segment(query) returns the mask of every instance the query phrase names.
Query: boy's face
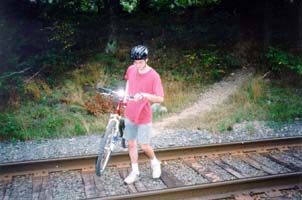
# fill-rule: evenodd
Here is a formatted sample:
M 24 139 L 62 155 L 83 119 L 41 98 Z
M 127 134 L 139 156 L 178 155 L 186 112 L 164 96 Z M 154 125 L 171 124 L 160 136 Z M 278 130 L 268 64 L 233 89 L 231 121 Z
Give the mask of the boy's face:
M 146 60 L 134 60 L 133 63 L 138 69 L 139 70 L 143 70 L 146 66 L 147 62 L 147 58 Z

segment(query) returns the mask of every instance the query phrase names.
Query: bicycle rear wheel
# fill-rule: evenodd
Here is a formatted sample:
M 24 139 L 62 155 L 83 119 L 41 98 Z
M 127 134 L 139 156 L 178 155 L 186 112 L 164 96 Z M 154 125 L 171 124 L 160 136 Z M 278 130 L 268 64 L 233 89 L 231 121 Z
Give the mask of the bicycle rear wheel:
M 119 125 L 119 129 L 121 140 L 121 144 L 123 148 L 127 148 L 127 144 L 125 139 L 123 137 L 125 126 L 125 122 L 123 118 L 121 119 L 120 120 Z
M 108 163 L 111 155 L 112 149 L 111 150 L 112 138 L 113 137 L 116 130 L 116 121 L 112 120 L 106 129 L 104 136 L 101 141 L 100 146 L 100 147 L 96 163 L 96 174 L 97 176 L 101 176 L 103 174 Z

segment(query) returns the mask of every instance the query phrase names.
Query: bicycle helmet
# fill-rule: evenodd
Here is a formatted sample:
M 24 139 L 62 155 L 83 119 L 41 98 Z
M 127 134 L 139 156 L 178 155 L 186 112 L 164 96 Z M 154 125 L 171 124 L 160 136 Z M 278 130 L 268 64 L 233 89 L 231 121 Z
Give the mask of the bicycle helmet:
M 130 58 L 133 60 L 143 60 L 147 58 L 148 56 L 148 51 L 147 47 L 146 47 L 142 45 L 137 45 L 139 46 L 136 46 L 131 49 Z

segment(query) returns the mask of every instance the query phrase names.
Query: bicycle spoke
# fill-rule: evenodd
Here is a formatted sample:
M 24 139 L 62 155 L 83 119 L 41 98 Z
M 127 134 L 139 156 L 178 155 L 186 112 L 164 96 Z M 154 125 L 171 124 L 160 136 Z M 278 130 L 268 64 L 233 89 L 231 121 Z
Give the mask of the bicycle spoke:
M 115 137 L 116 131 L 116 121 L 111 121 L 107 127 L 105 133 L 104 137 L 101 142 L 100 146 L 100 150 L 98 156 L 96 164 L 96 173 L 98 176 L 102 175 L 109 161 L 111 154 L 112 151 L 115 145 L 113 142 L 114 142 L 113 137 Z

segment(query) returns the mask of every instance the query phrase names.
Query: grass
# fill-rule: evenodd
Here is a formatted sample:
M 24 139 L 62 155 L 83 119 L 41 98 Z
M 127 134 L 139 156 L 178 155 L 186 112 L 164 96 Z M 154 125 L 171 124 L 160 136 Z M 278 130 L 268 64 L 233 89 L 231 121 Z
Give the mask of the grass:
M 196 101 L 202 89 L 202 86 L 197 84 L 193 85 L 185 82 L 175 80 L 171 80 L 168 76 L 164 76 L 162 81 L 163 81 L 164 88 L 165 94 L 165 100 L 164 104 L 168 109 L 172 113 L 180 111 L 188 105 Z
M 200 116 L 184 120 L 180 123 L 174 124 L 173 127 L 182 128 L 188 127 L 198 129 L 206 129 L 215 132 L 220 132 L 230 130 L 232 130 L 233 125 L 240 122 L 258 120 L 270 122 L 269 124 L 281 123 L 291 121 L 297 119 L 301 119 L 302 115 L 302 89 L 293 88 L 283 85 L 279 82 L 269 82 L 265 81 L 259 76 L 255 76 L 245 82 L 243 86 L 233 95 L 229 99 L 225 104 L 217 106 L 215 109 Z M 247 125 L 246 129 L 251 133 L 255 132 L 253 125 Z
M 96 56 L 87 63 L 79 66 L 75 70 L 68 72 L 57 78 L 56 84 L 49 84 L 44 80 L 37 78 L 30 81 L 24 86 L 24 93 L 22 97 L 23 101 L 17 102 L 18 107 L 8 109 L 0 114 L 0 140 L 8 139 L 13 141 L 20 140 L 28 140 L 46 138 L 51 138 L 70 137 L 78 135 L 84 135 L 96 133 L 101 134 L 105 129 L 109 116 L 109 109 L 100 109 L 95 112 L 87 109 L 88 102 L 94 104 L 98 107 L 92 107 L 93 110 L 106 105 L 97 104 L 95 87 L 96 83 L 100 83 L 105 86 L 111 88 L 124 87 L 125 83 L 124 76 L 125 70 L 131 61 L 127 60 L 118 60 L 118 57 L 124 57 L 120 55 L 116 57 L 97 53 Z M 165 105 L 172 112 L 176 112 L 182 109 L 183 107 L 196 99 L 199 87 L 197 83 L 190 84 L 178 74 L 169 73 L 165 75 L 162 71 L 167 68 L 167 63 L 177 63 L 176 56 L 169 59 L 159 59 L 153 62 L 151 65 L 164 66 L 158 70 L 161 74 L 165 92 Z M 190 90 L 186 89 L 190 87 Z
M 0 114 L 0 139 L 21 140 L 27 140 L 43 138 L 50 138 L 69 137 L 77 135 L 82 135 L 94 133 L 99 133 L 103 131 L 108 119 L 108 115 L 94 116 L 90 115 L 84 108 L 85 103 L 89 97 L 95 94 L 94 86 L 98 81 L 105 85 L 109 81 L 100 64 L 96 62 L 93 62 L 85 65 L 85 68 L 80 68 L 73 71 L 66 75 L 66 78 L 61 80 L 61 84 L 54 88 L 50 89 L 44 81 L 38 79 L 30 82 L 25 86 L 25 96 L 28 101 L 23 101 L 18 109 L 10 110 Z
M 41 138 L 52 138 L 69 137 L 77 135 L 81 135 L 95 133 L 102 131 L 103 124 L 107 121 L 106 115 L 98 117 L 97 118 L 92 116 L 88 115 L 84 109 L 80 107 L 75 108 L 61 104 L 56 105 L 50 107 L 43 104 L 44 103 L 36 104 L 29 103 L 19 110 L 11 113 L 0 114 L 0 125 L 2 129 L 3 133 L 9 133 L 10 135 L 1 134 L 4 139 L 10 138 L 15 140 L 18 139 L 25 140 Z
M 163 76 L 162 80 L 165 94 L 165 99 L 163 104 L 162 105 L 168 108 L 168 113 L 155 113 L 155 115 L 153 115 L 153 121 L 155 122 L 160 120 L 168 115 L 173 114 L 179 112 L 188 106 L 196 102 L 200 94 L 203 89 L 204 85 L 196 85 L 198 84 L 192 85 L 188 84 L 181 81 L 173 80 L 170 79 L 169 76 Z
M 106 102 L 97 102 L 95 86 L 97 82 L 109 88 L 123 87 L 125 83 L 124 76 L 125 71 L 130 62 L 127 58 L 127 52 L 120 48 L 118 56 L 106 55 L 97 53 L 89 62 L 78 66 L 75 70 L 68 72 L 56 78 L 55 84 L 50 84 L 44 80 L 36 78 L 27 83 L 24 87 L 24 94 L 19 99 L 24 99 L 16 103 L 17 107 L 8 109 L 0 114 L 0 139 L 17 140 L 29 140 L 34 139 L 68 137 L 98 133 L 102 134 L 108 121 L 110 104 Z M 263 120 L 280 121 L 289 120 L 302 116 L 301 90 L 296 90 L 265 82 L 261 78 L 257 77 L 246 82 L 244 86 L 224 105 L 217 107 L 211 112 L 193 119 L 183 121 L 181 126 L 196 128 L 205 128 L 215 131 L 222 131 L 232 129 L 233 124 L 245 120 Z M 165 102 L 162 104 L 168 108 L 169 113 L 176 113 L 196 101 L 204 88 L 210 83 L 218 80 L 227 73 L 226 66 L 221 64 L 223 60 L 216 51 L 212 53 L 204 52 L 174 52 L 164 51 L 154 53 L 150 63 L 161 75 L 165 93 Z M 88 110 L 87 102 L 91 104 L 90 108 L 99 110 Z M 210 57 L 207 62 L 202 61 L 206 56 Z M 164 116 L 155 116 L 155 120 L 159 119 Z

